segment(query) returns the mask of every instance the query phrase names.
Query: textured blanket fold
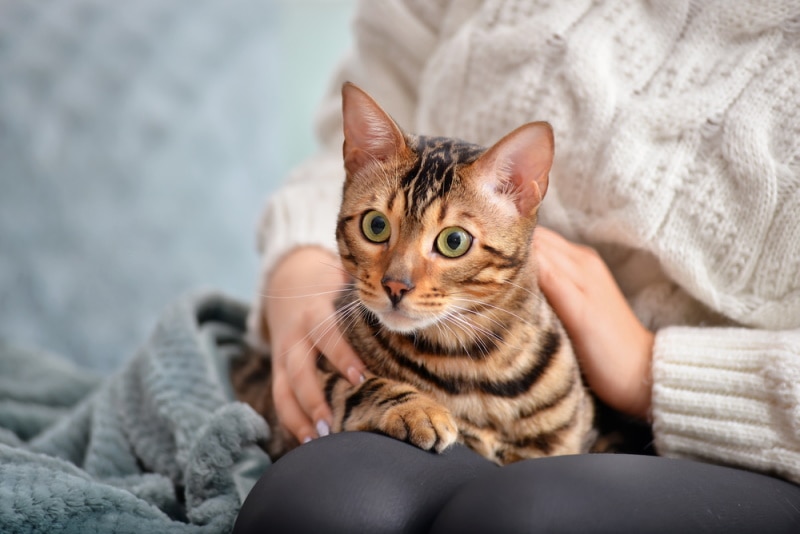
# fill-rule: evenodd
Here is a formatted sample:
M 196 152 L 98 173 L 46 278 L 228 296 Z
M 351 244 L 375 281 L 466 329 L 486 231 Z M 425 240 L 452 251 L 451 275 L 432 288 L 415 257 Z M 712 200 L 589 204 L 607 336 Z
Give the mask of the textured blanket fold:
M 244 332 L 247 307 L 217 293 L 183 298 L 164 313 L 153 334 L 123 369 L 106 379 L 92 376 L 53 356 L 0 344 L 0 532 L 230 532 L 244 496 L 270 461 L 256 444 L 269 436 L 265 421 L 247 405 L 231 401 L 227 363 L 244 349 Z

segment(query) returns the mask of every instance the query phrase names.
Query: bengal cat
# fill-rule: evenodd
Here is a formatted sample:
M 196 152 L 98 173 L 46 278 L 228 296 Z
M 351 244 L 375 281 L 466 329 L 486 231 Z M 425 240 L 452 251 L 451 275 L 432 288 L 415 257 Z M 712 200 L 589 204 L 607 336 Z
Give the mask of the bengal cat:
M 508 134 L 489 149 L 452 138 L 405 134 L 366 92 L 349 83 L 343 86 L 344 162 L 346 177 L 336 233 L 342 264 L 353 280 L 337 303 L 339 325 L 371 373 L 356 387 L 334 372 L 324 357 L 319 359 L 320 377 L 333 414 L 332 431 L 366 430 L 382 433 L 438 453 L 458 440 L 495 463 L 505 464 L 526 458 L 586 452 L 594 439 L 593 420 L 594 408 L 564 328 L 538 288 L 531 246 L 538 208 L 546 192 L 554 151 L 553 131 L 546 122 L 529 123 Z M 240 398 L 252 403 L 278 429 L 270 399 L 268 360 L 263 358 L 239 369 L 233 378 Z M 267 451 L 276 457 L 293 445 L 286 432 L 275 432 Z

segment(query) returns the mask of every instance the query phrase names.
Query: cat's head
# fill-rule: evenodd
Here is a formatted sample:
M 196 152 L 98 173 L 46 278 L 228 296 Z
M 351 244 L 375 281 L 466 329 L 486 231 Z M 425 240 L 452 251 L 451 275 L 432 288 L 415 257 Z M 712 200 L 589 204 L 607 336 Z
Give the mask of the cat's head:
M 346 177 L 336 237 L 344 266 L 353 278 L 359 299 L 390 331 L 409 333 L 432 327 L 449 317 L 451 322 L 491 301 L 523 272 L 530 277 L 528 266 L 530 245 L 538 208 L 547 189 L 554 148 L 552 129 L 546 122 L 531 123 L 514 130 L 488 149 L 451 138 L 434 138 L 405 134 L 368 94 L 350 83 L 343 86 L 344 158 Z

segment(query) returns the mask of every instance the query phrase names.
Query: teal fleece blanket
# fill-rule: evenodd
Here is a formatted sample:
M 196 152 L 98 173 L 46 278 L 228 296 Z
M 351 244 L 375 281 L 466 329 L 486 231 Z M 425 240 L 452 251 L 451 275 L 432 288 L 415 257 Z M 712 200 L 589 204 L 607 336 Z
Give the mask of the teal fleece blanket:
M 244 349 L 246 306 L 221 294 L 206 294 L 180 299 L 162 315 L 153 333 L 124 368 L 108 378 L 95 377 L 50 354 L 0 344 L 0 532 L 95 533 L 230 532 L 243 499 L 269 461 L 257 444 L 268 437 L 267 423 L 247 405 L 233 401 L 227 373 L 228 362 Z

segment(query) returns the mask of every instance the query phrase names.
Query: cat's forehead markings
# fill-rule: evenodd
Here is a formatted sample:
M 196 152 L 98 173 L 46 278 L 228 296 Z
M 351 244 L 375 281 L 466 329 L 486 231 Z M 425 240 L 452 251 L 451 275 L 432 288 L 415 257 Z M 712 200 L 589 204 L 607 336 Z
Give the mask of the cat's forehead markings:
M 475 221 L 477 218 L 473 213 L 466 211 L 462 211 L 458 213 L 458 219 L 461 220 Z
M 463 210 L 457 207 L 451 207 L 449 203 L 444 200 L 439 203 L 437 221 L 440 224 L 444 224 L 446 219 L 450 221 L 450 224 L 454 223 L 457 224 L 463 223 L 464 221 L 473 222 L 477 221 L 478 217 L 472 212 Z
M 405 209 L 405 205 L 403 201 L 404 195 L 402 191 L 398 189 L 392 192 L 389 196 L 389 198 L 386 202 L 386 207 L 390 212 L 395 210 L 395 203 L 397 206 L 397 212 L 402 213 Z
M 456 167 L 460 164 L 470 164 L 485 150 L 480 146 L 449 138 L 418 136 L 410 140 L 410 146 L 417 156 L 416 160 L 411 168 L 401 180 L 401 186 L 405 193 L 407 201 L 406 211 L 408 216 L 419 217 L 430 205 L 435 199 L 444 197 L 451 187 L 456 176 Z
M 438 218 L 438 224 L 442 224 L 445 219 L 446 219 L 448 211 L 448 206 L 446 202 L 441 202 L 440 205 L 439 213 Z

